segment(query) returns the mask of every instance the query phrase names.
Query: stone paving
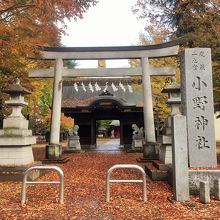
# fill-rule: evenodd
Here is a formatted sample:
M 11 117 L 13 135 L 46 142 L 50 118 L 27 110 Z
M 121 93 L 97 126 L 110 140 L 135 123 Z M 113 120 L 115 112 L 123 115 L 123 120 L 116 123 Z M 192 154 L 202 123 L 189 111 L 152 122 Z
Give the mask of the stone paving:
M 105 142 L 104 143 L 97 141 L 97 146 L 95 150 L 96 151 L 122 151 L 123 149 L 122 145 L 121 147 L 120 144 L 120 139 L 110 139 Z

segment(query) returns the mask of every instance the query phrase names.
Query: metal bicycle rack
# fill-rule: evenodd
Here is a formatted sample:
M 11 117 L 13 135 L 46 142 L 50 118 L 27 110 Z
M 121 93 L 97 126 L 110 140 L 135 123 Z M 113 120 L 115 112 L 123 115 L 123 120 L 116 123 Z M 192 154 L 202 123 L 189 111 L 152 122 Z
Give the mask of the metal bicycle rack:
M 64 201 L 64 174 L 62 170 L 59 167 L 55 166 L 34 166 L 25 171 L 23 178 L 22 187 L 22 196 L 21 203 L 22 205 L 25 204 L 26 200 L 26 188 L 27 184 L 60 184 L 60 197 L 59 201 L 62 205 Z M 60 181 L 42 181 L 44 182 L 38 181 L 27 181 L 28 174 L 33 170 L 56 170 L 60 177 Z
M 125 183 L 142 183 L 143 181 L 143 201 L 145 202 L 147 201 L 146 186 L 146 176 L 145 172 L 143 168 L 137 165 L 131 164 L 118 164 L 113 166 L 108 170 L 107 174 L 106 185 L 106 202 L 109 202 L 110 198 L 110 182 Z M 130 168 L 139 170 L 142 174 L 143 178 L 143 180 L 136 180 L 138 179 L 132 180 L 122 180 L 124 179 L 116 180 L 110 179 L 112 171 L 116 169 L 130 169 Z

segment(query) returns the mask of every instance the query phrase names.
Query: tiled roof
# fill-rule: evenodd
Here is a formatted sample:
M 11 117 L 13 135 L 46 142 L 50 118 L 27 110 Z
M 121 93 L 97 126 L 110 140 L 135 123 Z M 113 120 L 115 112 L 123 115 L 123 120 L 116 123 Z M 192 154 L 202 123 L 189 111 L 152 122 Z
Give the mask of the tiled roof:
M 70 99 L 66 99 L 62 100 L 62 107 L 65 108 L 72 108 L 78 106 L 86 106 L 90 105 L 90 104 L 94 99 L 96 97 L 89 97 L 91 98 L 83 99 L 75 99 L 77 98 Z
M 103 101 L 105 99 L 111 100 L 110 99 L 117 101 L 123 105 L 124 106 L 137 106 L 137 103 L 140 107 L 140 105 L 143 101 L 142 91 L 133 91 L 132 93 L 128 91 L 127 87 L 125 84 L 126 90 L 127 91 L 122 91 L 122 89 L 118 87 L 118 91 L 113 91 L 112 87 L 110 85 L 107 90 L 111 94 L 113 95 L 109 96 L 103 94 L 104 86 L 100 86 L 102 90 L 98 91 L 90 91 L 89 87 L 85 86 L 86 91 L 83 90 L 81 85 L 79 83 L 78 85 L 78 91 L 75 90 L 74 86 L 63 86 L 62 103 L 62 108 L 75 108 L 81 106 L 89 106 L 91 105 L 93 101 L 102 99 L 103 97 Z

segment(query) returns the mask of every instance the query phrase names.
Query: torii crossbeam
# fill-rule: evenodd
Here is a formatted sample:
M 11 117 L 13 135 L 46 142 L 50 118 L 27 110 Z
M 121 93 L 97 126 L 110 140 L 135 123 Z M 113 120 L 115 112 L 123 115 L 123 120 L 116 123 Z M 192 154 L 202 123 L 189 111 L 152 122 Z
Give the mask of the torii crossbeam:
M 159 68 L 154 68 L 149 65 L 148 59 L 150 59 L 177 56 L 178 54 L 179 46 L 177 41 L 172 41 L 166 43 L 154 45 L 142 46 L 105 47 L 41 47 L 42 59 L 49 60 L 56 60 L 56 65 L 55 69 L 39 70 L 34 70 L 29 72 L 29 77 L 54 77 L 53 100 L 50 139 L 50 146 L 54 149 L 59 147 L 60 119 L 62 90 L 62 77 L 71 77 L 94 76 L 99 77 L 106 76 L 110 77 L 117 76 L 123 76 L 142 75 L 144 104 L 144 120 L 145 140 L 147 144 L 144 148 L 144 158 L 151 158 L 151 149 L 153 149 L 156 141 L 155 136 L 154 121 L 152 95 L 150 77 L 152 75 L 157 75 L 166 76 L 175 74 L 175 68 L 171 67 Z M 93 60 L 96 59 L 141 59 L 141 67 L 136 68 L 108 69 L 69 69 L 63 68 L 63 60 Z M 50 158 L 59 157 L 61 156 L 54 153 L 54 155 L 49 155 Z M 57 152 L 55 149 L 53 152 Z

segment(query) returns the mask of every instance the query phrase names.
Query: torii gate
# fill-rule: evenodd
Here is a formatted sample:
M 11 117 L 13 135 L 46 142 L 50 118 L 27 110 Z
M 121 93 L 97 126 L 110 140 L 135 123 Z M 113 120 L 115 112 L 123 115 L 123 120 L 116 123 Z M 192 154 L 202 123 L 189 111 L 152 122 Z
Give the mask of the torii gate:
M 54 77 L 52 115 L 50 133 L 50 142 L 48 146 L 50 154 L 48 158 L 58 158 L 61 154 L 59 150 L 60 148 L 59 142 L 61 106 L 62 92 L 62 77 L 87 77 L 89 76 L 98 77 L 109 76 L 107 77 L 120 76 L 128 76 L 141 75 L 143 84 L 143 98 L 145 142 L 147 143 L 144 149 L 144 157 L 151 157 L 149 155 L 154 147 L 156 141 L 155 137 L 155 133 L 153 109 L 152 94 L 151 87 L 150 76 L 155 76 L 175 75 L 175 67 L 158 68 L 150 67 L 148 59 L 176 56 L 178 54 L 179 46 L 177 41 L 172 41 L 166 43 L 154 45 L 142 46 L 131 46 L 109 47 L 42 47 L 41 50 L 42 58 L 46 60 L 56 60 L 56 64 L 55 69 L 45 69 L 33 70 L 29 72 L 29 77 L 45 78 Z M 63 67 L 63 60 L 94 60 L 98 59 L 141 59 L 141 67 L 135 68 L 110 68 L 88 69 L 67 69 Z

